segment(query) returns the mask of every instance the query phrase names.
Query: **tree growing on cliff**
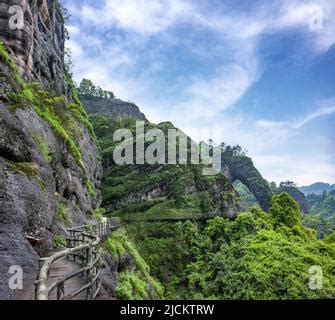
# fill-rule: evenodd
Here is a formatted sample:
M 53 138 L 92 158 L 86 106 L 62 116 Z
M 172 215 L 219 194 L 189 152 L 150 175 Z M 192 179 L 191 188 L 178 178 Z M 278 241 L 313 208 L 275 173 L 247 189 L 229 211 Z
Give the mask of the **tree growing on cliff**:
M 113 92 L 105 90 L 104 91 L 101 87 L 94 85 L 94 84 L 91 80 L 87 79 L 83 79 L 80 84 L 78 88 L 77 88 L 79 95 L 84 95 L 97 97 L 105 99 L 110 99 L 114 98 L 114 96 Z

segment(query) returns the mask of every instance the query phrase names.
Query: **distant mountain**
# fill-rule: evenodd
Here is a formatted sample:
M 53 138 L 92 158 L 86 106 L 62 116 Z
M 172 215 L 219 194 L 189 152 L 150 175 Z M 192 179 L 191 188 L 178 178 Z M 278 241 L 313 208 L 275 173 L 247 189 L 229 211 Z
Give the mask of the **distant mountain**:
M 306 195 L 313 194 L 319 195 L 323 193 L 325 191 L 329 192 L 333 190 L 335 190 L 335 184 L 331 185 L 327 183 L 318 182 L 308 186 L 304 186 L 298 189 L 301 191 Z

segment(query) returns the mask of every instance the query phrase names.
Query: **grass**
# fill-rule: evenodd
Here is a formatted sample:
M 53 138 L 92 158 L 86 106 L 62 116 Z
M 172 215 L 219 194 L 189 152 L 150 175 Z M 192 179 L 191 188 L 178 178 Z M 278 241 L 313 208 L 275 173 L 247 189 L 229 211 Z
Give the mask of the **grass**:
M 68 208 L 66 207 L 62 204 L 58 204 L 57 209 L 57 218 L 58 222 L 59 222 L 67 226 L 68 227 L 72 227 L 72 221 L 69 215 Z
M 2 62 L 6 65 L 11 69 L 18 72 L 18 69 L 14 61 L 9 54 L 5 48 L 5 47 L 3 42 L 0 42 L 0 55 Z
M 119 279 L 119 284 L 116 290 L 116 295 L 117 299 L 124 300 L 143 300 L 148 299 L 149 293 L 148 295 L 148 290 L 147 283 L 141 279 L 141 274 L 137 272 L 136 273 L 126 272 L 121 272 Z
M 19 70 L 14 61 L 7 51 L 3 42 L 0 42 L 0 57 L 1 61 L 9 68 L 10 71 L 8 76 L 7 74 L 3 74 L 7 77 L 9 76 L 9 80 L 12 81 L 16 82 L 18 86 L 22 87 L 24 86 L 24 82 L 21 78 L 19 74 Z
M 96 199 L 97 196 L 94 185 L 91 180 L 87 177 L 86 184 L 87 189 L 90 195 L 93 199 Z
M 60 248 L 65 248 L 67 245 L 66 237 L 63 235 L 55 235 L 53 239 L 53 247 L 57 249 L 57 248 L 62 249 Z
M 102 222 L 104 215 L 106 211 L 104 208 L 98 208 L 94 210 L 94 216 L 98 222 Z
M 43 181 L 40 176 L 40 168 L 36 163 L 30 162 L 14 162 L 10 161 L 8 162 L 10 167 L 13 171 L 22 175 L 24 175 L 35 180 L 39 186 L 41 190 L 45 190 L 45 185 Z
M 124 299 L 133 299 L 159 298 L 163 297 L 164 291 L 160 283 L 151 276 L 149 267 L 139 253 L 133 243 L 130 242 L 124 229 L 119 229 L 118 231 L 114 232 L 112 236 L 108 239 L 106 245 L 108 250 L 114 259 L 120 260 L 126 252 L 134 259 L 137 271 L 132 273 L 128 272 L 122 272 L 120 278 L 120 283 L 116 290 L 117 296 Z
M 47 142 L 41 136 L 36 133 L 32 133 L 32 136 L 34 140 L 37 144 L 38 145 L 40 150 L 44 157 L 47 162 L 51 162 L 52 160 L 52 154 L 49 146 Z

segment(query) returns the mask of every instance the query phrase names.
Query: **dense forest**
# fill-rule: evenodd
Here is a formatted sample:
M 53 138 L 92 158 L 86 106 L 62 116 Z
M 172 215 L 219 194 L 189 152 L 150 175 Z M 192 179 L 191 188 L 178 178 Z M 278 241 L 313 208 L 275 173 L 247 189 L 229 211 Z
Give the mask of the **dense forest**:
M 308 226 L 317 230 L 320 237 L 323 237 L 332 234 L 335 230 L 335 191 L 328 192 L 324 191 L 321 195 L 310 194 L 306 196 L 307 201 L 309 210 L 307 214 L 303 216 L 303 223 Z
M 124 222 L 124 228 L 113 239 L 120 242 L 120 248 L 125 238 L 134 245 L 150 270 L 152 276 L 160 282 L 164 289 L 164 297 L 172 299 L 304 299 L 333 297 L 335 291 L 333 258 L 335 254 L 334 235 L 327 234 L 322 240 L 317 238 L 317 231 L 306 226 L 305 218 L 298 203 L 289 196 L 288 192 L 296 191 L 295 185 L 289 182 L 283 183 L 278 187 L 273 183 L 268 185 L 275 194 L 268 212 L 263 211 L 259 206 L 255 197 L 244 184 L 238 181 L 233 184 L 241 198 L 240 212 L 234 220 L 219 215 L 207 220 L 205 213 L 213 209 L 213 196 L 208 179 L 200 176 L 193 181 L 192 170 L 180 167 L 150 168 L 136 165 L 112 166 L 110 158 L 116 144 L 111 143 L 112 133 L 117 128 L 124 127 L 134 130 L 135 123 L 133 119 L 127 118 L 113 121 L 105 116 L 90 116 L 97 136 L 106 168 L 103 183 L 103 205 L 107 210 L 107 214 L 120 217 Z M 131 282 L 125 277 L 119 287 L 119 298 L 141 299 L 140 286 L 141 279 Z M 311 275 L 309 268 L 314 265 L 322 265 L 325 282 L 322 290 L 309 290 L 308 283 Z M 151 189 L 152 185 L 159 185 L 163 182 L 166 186 L 163 192 L 149 201 L 139 202 L 134 200 L 134 195 Z M 197 183 L 205 187 L 204 191 L 184 195 L 184 190 Z M 171 127 L 171 124 L 160 124 L 157 128 Z M 230 190 L 231 197 L 235 197 L 234 190 Z M 229 188 L 227 183 L 225 191 L 226 197 Z M 156 127 L 152 124 L 146 123 L 149 128 Z M 168 182 L 171 178 L 173 182 L 172 187 Z M 243 209 L 242 203 L 248 204 Z
M 301 192 L 293 182 L 282 182 L 278 187 L 274 181 L 269 184 L 274 193 L 286 192 L 299 203 L 302 213 L 302 223 L 307 226 L 316 230 L 319 238 L 323 238 L 332 234 L 335 230 L 335 191 L 325 191 L 318 195 L 313 193 L 305 195 Z M 245 185 L 240 182 L 236 182 L 234 185 L 239 194 L 243 200 L 249 207 L 257 205 L 257 200 Z

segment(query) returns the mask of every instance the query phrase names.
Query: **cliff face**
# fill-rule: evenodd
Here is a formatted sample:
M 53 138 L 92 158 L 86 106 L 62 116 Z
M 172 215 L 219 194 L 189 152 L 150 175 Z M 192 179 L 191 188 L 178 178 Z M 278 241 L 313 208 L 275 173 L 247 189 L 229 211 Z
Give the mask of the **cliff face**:
M 145 114 L 141 113 L 139 107 L 132 103 L 123 101 L 119 99 L 112 98 L 108 99 L 86 95 L 81 95 L 80 97 L 83 104 L 86 110 L 89 114 L 100 115 L 102 114 L 107 116 L 111 119 L 115 120 L 119 119 L 123 117 L 130 117 L 140 121 L 146 121 Z
M 0 299 L 8 299 L 15 293 L 8 288 L 9 268 L 13 265 L 22 266 L 24 273 L 24 281 L 34 277 L 38 266 L 38 257 L 63 238 L 67 227 L 83 223 L 93 216 L 94 209 L 100 205 L 100 194 L 98 190 L 102 173 L 102 168 L 98 159 L 98 151 L 92 129 L 71 82 L 64 73 L 64 29 L 62 16 L 56 1 L 21 1 L 25 9 L 24 30 L 9 30 L 8 25 L 8 12 L 9 6 L 19 3 L 13 0 L 0 4 L 0 104 L 0 270 Z M 32 243 L 27 240 L 27 235 L 35 239 Z M 40 84 L 29 84 L 32 80 Z
M 6 48 L 13 54 L 14 61 L 18 67 L 23 78 L 29 81 L 37 81 L 43 84 L 44 88 L 56 89 L 66 95 L 68 90 L 64 77 L 64 52 L 65 34 L 63 20 L 63 16 L 58 3 L 56 0 L 8 0 L 0 3 L 0 40 L 6 44 Z M 24 15 L 23 28 L 12 30 L 9 24 L 10 18 L 15 15 L 10 13 L 9 7 L 18 5 L 22 8 Z

